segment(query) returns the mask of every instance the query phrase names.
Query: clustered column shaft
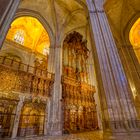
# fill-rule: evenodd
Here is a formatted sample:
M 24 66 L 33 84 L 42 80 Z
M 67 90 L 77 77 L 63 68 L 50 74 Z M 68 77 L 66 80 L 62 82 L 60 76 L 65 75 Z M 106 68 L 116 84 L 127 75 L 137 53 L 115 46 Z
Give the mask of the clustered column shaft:
M 101 0 L 96 1 L 88 0 L 87 1 L 87 2 L 90 14 L 91 27 L 93 31 L 94 35 L 95 46 L 96 48 L 101 74 L 103 85 L 105 96 L 106 98 L 109 118 L 107 117 L 108 115 L 105 115 L 104 120 L 106 122 L 110 124 L 113 129 L 124 128 L 124 126 L 130 129 L 136 127 L 137 114 L 136 113 L 132 98 L 132 94 L 125 74 L 120 59 L 111 31 L 105 14 L 103 8 L 103 1 Z M 104 114 L 108 113 L 103 109 L 104 104 L 102 107 Z

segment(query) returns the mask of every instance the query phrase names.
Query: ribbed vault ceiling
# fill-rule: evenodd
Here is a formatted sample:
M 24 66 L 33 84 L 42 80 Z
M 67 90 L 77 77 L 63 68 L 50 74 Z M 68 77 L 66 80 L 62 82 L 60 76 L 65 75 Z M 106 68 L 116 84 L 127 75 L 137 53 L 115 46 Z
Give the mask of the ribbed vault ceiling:
M 53 34 L 59 36 L 59 38 L 63 38 L 65 35 L 65 34 L 70 32 L 74 30 L 76 30 L 80 28 L 80 32 L 85 36 L 88 22 L 87 17 L 88 16 L 87 13 L 86 9 L 85 0 L 23 0 L 21 3 L 19 8 L 26 9 L 28 9 L 39 12 L 46 20 L 50 26 L 53 32 Z
M 122 38 L 122 35 L 127 25 L 135 16 L 135 15 L 139 13 L 140 9 L 140 0 L 106 0 L 105 6 L 104 6 L 111 26 L 116 37 L 117 38 Z

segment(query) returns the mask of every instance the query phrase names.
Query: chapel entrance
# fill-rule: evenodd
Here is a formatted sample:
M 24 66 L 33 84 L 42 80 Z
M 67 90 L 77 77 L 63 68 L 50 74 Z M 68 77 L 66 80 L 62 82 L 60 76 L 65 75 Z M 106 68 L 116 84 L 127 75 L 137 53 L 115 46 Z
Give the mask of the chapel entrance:
M 26 104 L 25 104 L 22 110 L 22 112 L 20 118 L 19 126 L 18 131 L 18 136 L 22 136 L 39 135 L 43 135 L 44 133 L 44 128 L 45 112 L 45 106 L 44 104 L 34 103 L 28 103 Z

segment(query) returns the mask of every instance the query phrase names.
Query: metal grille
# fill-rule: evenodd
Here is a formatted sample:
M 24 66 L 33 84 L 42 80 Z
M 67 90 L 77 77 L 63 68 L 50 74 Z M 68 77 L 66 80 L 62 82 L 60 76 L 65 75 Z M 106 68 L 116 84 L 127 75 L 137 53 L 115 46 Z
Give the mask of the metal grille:
M 15 114 L 8 114 L 0 113 L 0 136 L 1 138 L 6 137 L 11 137 L 12 132 L 13 124 L 15 118 Z
M 43 115 L 21 115 L 19 126 L 18 131 L 18 136 L 23 137 L 21 136 L 25 137 L 23 136 L 38 135 L 43 135 L 44 131 L 44 120 L 45 116 Z

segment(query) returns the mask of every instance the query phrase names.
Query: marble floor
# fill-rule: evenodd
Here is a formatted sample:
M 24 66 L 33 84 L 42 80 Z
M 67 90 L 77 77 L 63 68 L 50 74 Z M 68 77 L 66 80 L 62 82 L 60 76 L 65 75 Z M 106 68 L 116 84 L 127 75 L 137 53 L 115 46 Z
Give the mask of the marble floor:
M 15 140 L 103 140 L 103 136 L 101 131 L 95 131 L 93 132 L 87 132 L 75 134 L 66 135 L 62 136 L 52 137 L 34 137 L 22 138 L 18 138 Z
M 101 137 L 103 137 L 101 132 L 98 131 L 94 132 L 96 131 L 92 132 L 87 132 L 76 134 L 66 135 L 62 137 L 59 137 L 49 138 L 46 140 L 103 140 L 103 138 Z M 45 140 L 47 139 L 42 139 Z
M 94 131 L 92 132 L 87 132 L 75 134 L 66 135 L 54 137 L 55 136 L 50 137 L 46 136 L 39 137 L 31 136 L 33 137 L 28 137 L 24 138 L 26 137 L 20 138 L 22 137 L 14 139 L 0 138 L 0 140 L 103 140 L 103 135 L 102 131 Z M 114 138 L 116 137 L 107 137 L 106 140 L 140 140 L 140 132 L 136 133 L 134 134 L 136 135 L 131 135 L 133 136 L 126 134 L 128 135 L 119 135 L 121 136 Z

